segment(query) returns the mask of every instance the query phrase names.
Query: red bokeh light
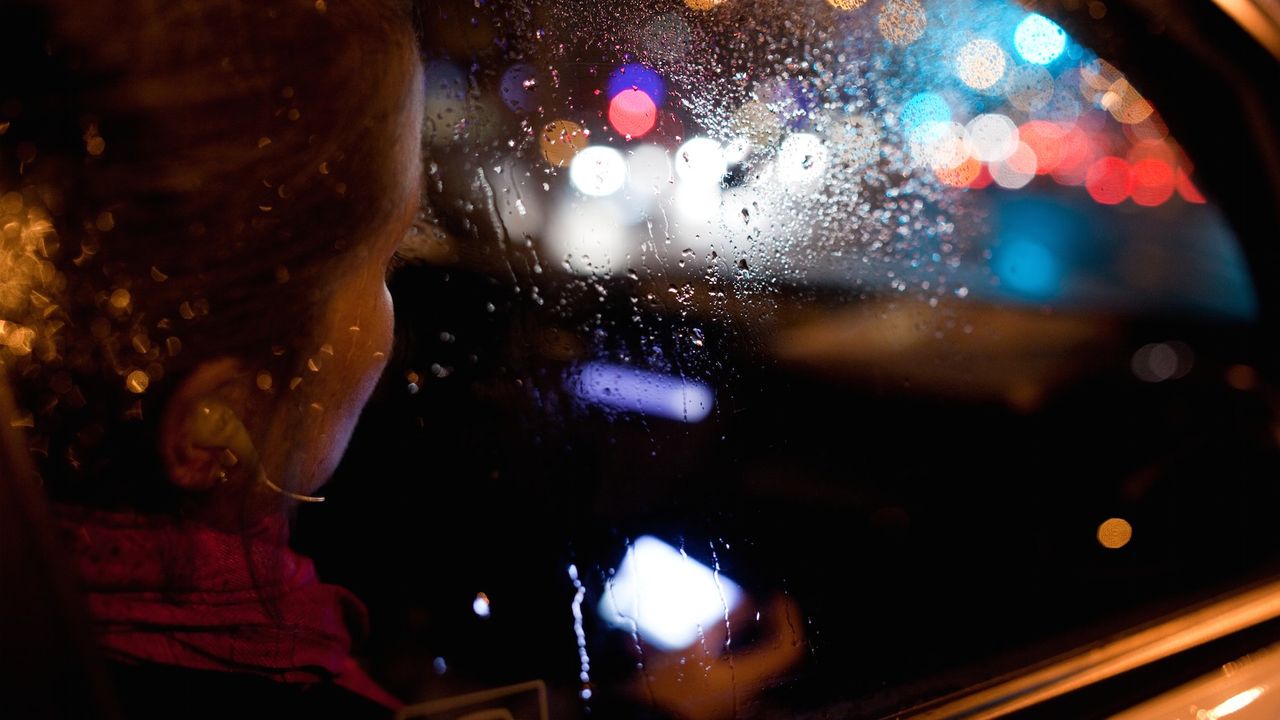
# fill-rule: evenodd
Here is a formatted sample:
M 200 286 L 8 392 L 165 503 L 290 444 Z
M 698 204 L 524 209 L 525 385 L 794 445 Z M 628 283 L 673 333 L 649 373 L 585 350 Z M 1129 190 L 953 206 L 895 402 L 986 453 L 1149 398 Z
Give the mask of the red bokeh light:
M 628 139 L 641 137 L 652 130 L 657 120 L 657 108 L 651 97 L 642 90 L 631 88 L 620 92 L 609 102 L 608 119 L 615 129 Z
M 1062 163 L 1067 153 L 1064 141 L 1068 131 L 1056 123 L 1040 120 L 1035 120 L 1023 124 L 1019 129 L 1019 138 L 1030 147 L 1036 158 L 1036 173 L 1042 175 L 1050 173 Z
M 1133 184 L 1132 172 L 1128 163 L 1119 157 L 1107 156 L 1099 159 L 1090 166 L 1085 179 L 1085 185 L 1091 197 L 1100 204 L 1113 205 L 1123 202 L 1130 194 Z
M 1173 194 L 1175 187 L 1175 175 L 1173 167 L 1161 159 L 1149 158 L 1137 162 L 1132 167 L 1132 198 L 1136 204 L 1150 207 L 1157 206 L 1167 201 Z
M 1177 152 L 1169 143 L 1160 141 L 1141 141 L 1133 145 L 1126 154 L 1126 159 L 1131 165 L 1135 165 L 1144 160 L 1152 159 L 1161 161 L 1172 167 L 1177 166 Z
M 1179 167 L 1176 173 L 1176 187 L 1179 194 L 1182 198 L 1188 202 L 1198 204 L 1204 204 L 1206 199 L 1195 186 L 1190 179 L 1189 175 L 1183 168 Z
M 983 163 L 975 177 L 969 183 L 968 187 L 972 189 L 983 189 L 989 186 L 993 183 L 993 178 L 986 164 Z
M 1073 124 L 1061 139 L 1062 154 L 1059 161 L 1051 172 L 1053 177 L 1059 184 L 1075 186 L 1084 183 L 1095 154 L 1094 144 L 1083 128 Z

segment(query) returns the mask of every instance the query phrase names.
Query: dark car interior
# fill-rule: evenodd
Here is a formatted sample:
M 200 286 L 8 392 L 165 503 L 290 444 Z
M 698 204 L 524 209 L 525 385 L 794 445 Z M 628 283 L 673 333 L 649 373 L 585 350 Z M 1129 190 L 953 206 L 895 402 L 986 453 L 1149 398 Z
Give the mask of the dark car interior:
M 1278 323 L 1280 182 L 1278 26 L 1244 25 L 1213 2 L 1105 1 L 715 3 L 622 4 L 443 1 L 419 7 L 428 96 L 426 215 L 391 284 L 396 310 L 396 352 L 321 505 L 301 507 L 294 540 L 327 581 L 347 586 L 370 607 L 371 633 L 359 650 L 372 675 L 405 700 L 425 704 L 405 717 L 773 718 L 967 716 L 946 703 L 1091 647 L 1261 587 L 1280 572 L 1280 412 Z M 66 665 L 26 665 L 26 692 L 92 706 L 93 673 L 76 662 L 82 634 L 73 595 L 54 567 L 33 489 L 4 483 L 4 605 L 41 622 L 5 630 L 11 661 L 57 647 Z M 1018 708 L 1019 717 L 1105 717 L 1280 638 L 1275 615 Z M 711 137 L 728 149 L 749 98 L 783 120 L 713 173 L 713 209 L 641 201 L 636 189 L 605 192 L 612 155 L 582 181 L 569 158 L 601 145 L 632 162 L 642 145 L 666 149 L 673 188 L 695 183 L 694 138 Z M 1115 201 L 1105 176 L 1019 168 L 1010 153 L 977 162 L 978 116 L 1020 124 L 1027 153 L 1035 121 L 1089 133 L 1096 157 L 1124 157 L 1126 191 Z M 1050 93 L 1032 110 L 984 86 L 990 55 L 967 77 L 962 59 L 989 36 L 1003 43 L 1000 66 L 1046 68 Z M 968 116 L 973 175 L 919 162 L 921 128 L 961 127 Z M 655 115 L 633 139 L 609 99 L 611 78 L 635 65 L 619 93 L 643 93 Z M 1043 64 L 1012 33 L 1032 13 L 1068 38 Z M 877 126 L 885 148 L 870 163 L 847 156 L 855 115 Z M 503 687 L 515 688 L 480 716 L 437 701 Z M 901 40 L 912 24 L 884 25 L 914 7 L 930 13 L 920 40 Z M 1138 193 L 1142 163 L 1169 171 L 1149 203 Z M 5 447 L 5 478 L 20 477 L 23 460 L 12 439 Z M 514 66 L 533 100 L 509 99 Z M 1063 86 L 1073 89 L 1068 123 L 1055 99 Z M 633 235 L 604 240 L 608 224 L 625 224 Z M 942 102 L 948 115 L 912 123 Z

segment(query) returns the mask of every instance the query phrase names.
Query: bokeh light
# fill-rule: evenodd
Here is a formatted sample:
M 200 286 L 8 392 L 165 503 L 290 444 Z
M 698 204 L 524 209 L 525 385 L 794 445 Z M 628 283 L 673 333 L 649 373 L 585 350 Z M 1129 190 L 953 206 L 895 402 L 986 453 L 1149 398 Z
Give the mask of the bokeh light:
M 1144 345 L 1135 351 L 1131 359 L 1131 370 L 1137 379 L 1150 383 L 1156 383 L 1178 379 L 1189 373 L 1194 364 L 1194 354 L 1189 346 L 1181 342 L 1171 341 Z
M 1062 266 L 1057 257 L 1043 243 L 1019 237 L 1003 241 L 995 250 L 992 262 L 994 271 L 1003 285 L 1014 292 L 1035 298 L 1050 298 L 1057 290 L 1061 281 Z
M 629 240 L 625 218 L 614 199 L 593 199 L 578 203 L 565 203 L 556 207 L 544 239 L 547 256 L 561 262 L 568 271 L 578 276 L 607 275 L 623 272 L 635 247 Z
M 627 139 L 642 137 L 654 128 L 657 118 L 657 106 L 648 93 L 643 90 L 628 88 L 615 95 L 609 103 L 608 118 L 612 126 Z
M 942 183 L 956 188 L 971 186 L 978 177 L 984 168 L 983 164 L 975 158 L 969 157 L 958 165 L 951 167 L 935 168 L 935 174 Z
M 1123 132 L 1132 142 L 1159 141 L 1168 139 L 1168 127 L 1154 107 L 1152 113 L 1146 118 L 1136 123 L 1124 125 Z
M 1131 146 L 1125 158 L 1132 166 L 1144 160 L 1159 160 L 1172 167 L 1178 164 L 1178 153 L 1171 144 L 1161 141 L 1138 141 Z
M 674 179 L 669 152 L 662 146 L 651 144 L 643 144 L 629 153 L 627 183 L 630 190 L 637 195 L 654 195 L 661 192 L 672 183 Z
M 1132 166 L 1132 182 L 1131 197 L 1136 204 L 1148 207 L 1158 206 L 1170 199 L 1175 191 L 1176 179 L 1174 168 L 1166 161 L 1154 158 L 1148 158 L 1139 161 Z
M 536 72 L 532 66 L 522 63 L 510 66 L 503 74 L 500 83 L 500 92 L 503 102 L 513 111 L 519 113 L 526 113 L 534 111 L 538 106 Z
M 766 103 L 758 100 L 752 100 L 744 104 L 736 110 L 730 120 L 730 127 L 735 135 L 757 146 L 766 146 L 772 144 L 782 131 L 782 124 L 776 113 L 771 110 Z
M 828 4 L 837 9 L 844 10 L 852 10 L 864 6 L 867 0 L 827 0 Z
M 1019 137 L 1034 153 L 1036 161 L 1035 172 L 1042 175 L 1052 172 L 1063 162 L 1066 152 L 1064 140 L 1068 132 L 1059 125 L 1044 120 L 1034 120 L 1019 126 Z
M 956 75 L 968 87 L 980 90 L 992 87 L 1004 76 L 1006 65 L 1005 52 L 994 42 L 984 37 L 970 41 L 962 46 L 956 57 L 955 66 Z
M 1062 185 L 1075 186 L 1084 184 L 1095 155 L 1093 143 L 1086 132 L 1078 126 L 1072 124 L 1062 139 L 1062 155 L 1057 165 L 1050 171 L 1054 180 Z
M 970 146 L 972 147 L 974 157 L 986 162 L 997 162 L 1010 156 L 1018 147 L 1019 139 L 1017 127 L 1008 116 L 997 114 L 982 114 L 972 119 L 966 126 Z
M 1055 88 L 1053 77 L 1045 68 L 1034 65 L 1020 65 L 1009 71 L 1006 83 L 1005 93 L 1011 105 L 1025 112 L 1033 112 L 1045 107 L 1053 97 Z
M 1088 192 L 1093 199 L 1100 204 L 1113 205 L 1123 202 L 1130 194 L 1132 186 L 1132 177 L 1130 166 L 1121 158 L 1113 156 L 1106 156 L 1099 159 L 1091 165 L 1086 176 L 1085 183 Z
M 1037 168 L 1037 157 L 1033 150 L 1024 142 L 1018 142 L 1014 152 L 1004 159 L 989 165 L 989 170 L 996 184 L 1006 189 L 1018 189 L 1027 185 L 1035 177 Z
M 1122 78 L 1111 85 L 1098 101 L 1103 108 L 1107 109 L 1116 120 L 1125 124 L 1135 124 L 1145 120 L 1153 113 L 1153 108 L 1126 79 Z
M 463 70 L 451 62 L 443 60 L 436 60 L 424 64 L 424 135 L 430 144 L 439 144 L 453 140 L 467 112 L 467 75 Z
M 1206 203 L 1206 199 L 1195 186 L 1191 181 L 1186 171 L 1181 168 L 1177 170 L 1176 188 L 1178 193 L 1185 201 L 1196 204 L 1202 204 Z
M 1060 26 L 1040 14 L 1031 14 L 1022 20 L 1015 29 L 1014 38 L 1015 49 L 1025 61 L 1039 65 L 1045 65 L 1051 63 L 1063 53 L 1066 43 L 1066 34 Z
M 562 167 L 570 163 L 575 155 L 589 145 L 589 133 L 576 123 L 568 120 L 556 120 L 544 126 L 539 139 L 540 149 L 545 160 L 553 166 Z
M 598 606 L 598 614 L 609 624 L 640 634 L 646 641 L 663 650 L 672 651 L 691 646 L 703 633 L 703 628 L 724 618 L 741 601 L 742 590 L 734 581 L 691 558 L 685 553 L 655 537 L 646 535 L 637 539 L 630 548 L 616 572 L 611 574 Z
M 665 100 L 666 86 L 661 76 L 653 70 L 641 64 L 634 63 L 624 65 L 610 73 L 606 86 L 607 97 L 611 100 L 621 93 L 626 90 L 639 90 L 644 92 L 656 106 L 661 107 Z
M 864 115 L 854 115 L 840 118 L 828 131 L 827 143 L 837 157 L 840 164 L 850 170 L 860 168 L 876 161 L 881 155 L 883 148 L 882 134 L 876 121 Z
M 969 188 L 975 190 L 980 190 L 989 187 L 994 181 L 986 164 L 979 162 L 979 171 L 976 177 L 971 180 L 969 184 Z
M 886 40 L 895 45 L 905 46 L 919 39 L 923 34 L 927 26 L 927 15 L 925 9 L 918 0 L 886 0 L 877 21 L 878 30 Z
M 972 153 L 964 126 L 954 122 L 930 122 L 919 127 L 910 136 L 912 155 L 920 162 L 929 166 L 935 170 L 957 167 L 969 159 Z
M 705 137 L 696 137 L 689 140 L 677 149 L 675 160 L 675 170 L 678 177 L 683 181 L 702 186 L 719 186 L 728 169 L 723 150 L 719 142 Z
M 580 192 L 586 195 L 599 197 L 610 195 L 621 189 L 626 180 L 627 168 L 625 160 L 619 151 L 603 145 L 594 145 L 586 148 L 577 153 L 570 164 L 569 173 L 570 182 Z
M 1096 535 L 1098 542 L 1104 547 L 1110 549 L 1120 549 L 1129 543 L 1132 537 L 1132 527 L 1129 522 L 1121 518 L 1109 518 L 1099 525 Z
M 1104 94 L 1112 88 L 1113 84 L 1123 79 L 1123 75 L 1112 65 L 1104 60 L 1097 58 L 1081 65 L 1078 71 L 1079 79 L 1079 90 L 1083 98 L 1090 103 L 1101 106 L 1101 100 Z
M 1081 115 L 1083 105 L 1079 91 L 1080 81 L 1078 68 L 1073 68 L 1065 71 L 1054 78 L 1052 95 L 1038 108 L 1028 111 L 1034 119 L 1042 119 L 1065 124 L 1076 123 Z
M 900 113 L 899 119 L 904 131 L 909 138 L 917 129 L 930 123 L 951 121 L 952 111 L 946 100 L 936 93 L 924 92 L 913 96 L 905 103 Z
M 701 422 L 709 415 L 714 405 L 715 394 L 710 386 L 691 378 L 644 370 L 624 365 L 590 361 L 582 367 L 575 380 L 571 382 L 573 393 L 583 402 L 614 411 L 638 414 L 691 424 Z
M 828 164 L 828 152 L 821 139 L 815 135 L 808 133 L 795 133 L 787 136 L 780 147 L 776 162 L 777 176 L 779 180 L 787 183 L 804 185 L 811 184 L 822 178 Z
M 674 67 L 687 56 L 692 42 L 692 34 L 685 20 L 677 12 L 668 12 L 656 16 L 643 25 L 635 27 L 635 38 L 642 58 L 658 67 Z

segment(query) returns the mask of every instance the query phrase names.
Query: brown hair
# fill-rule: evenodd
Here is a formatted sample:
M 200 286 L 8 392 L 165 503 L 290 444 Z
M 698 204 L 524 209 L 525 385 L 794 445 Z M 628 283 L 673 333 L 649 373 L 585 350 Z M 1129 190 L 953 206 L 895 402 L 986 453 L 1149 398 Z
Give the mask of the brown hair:
M 373 0 L 219 0 L 107 3 L 56 0 L 39 4 L 6 2 L 0 12 L 0 250 L 0 359 L 9 366 L 42 475 L 54 499 L 93 505 L 172 510 L 179 497 L 163 481 L 155 443 L 157 418 L 175 379 L 200 359 L 231 354 L 257 370 L 264 392 L 286 392 L 313 349 L 314 312 L 351 249 L 396 211 L 392 172 L 396 118 L 400 117 L 413 42 L 407 7 Z

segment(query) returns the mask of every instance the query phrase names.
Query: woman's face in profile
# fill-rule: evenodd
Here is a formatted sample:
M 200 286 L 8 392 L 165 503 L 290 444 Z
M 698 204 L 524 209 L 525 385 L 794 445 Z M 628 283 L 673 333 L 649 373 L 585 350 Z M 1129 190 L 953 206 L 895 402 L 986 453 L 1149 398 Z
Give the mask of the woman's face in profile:
M 348 267 L 330 295 L 320 316 L 319 338 L 320 350 L 313 359 L 318 370 L 309 373 L 294 395 L 301 406 L 303 427 L 289 429 L 288 436 L 296 439 L 291 446 L 272 448 L 277 452 L 288 456 L 285 463 L 299 472 L 297 484 L 301 492 L 311 493 L 329 478 L 345 450 L 361 412 L 386 365 L 393 338 L 393 306 L 386 284 L 388 266 L 418 211 L 422 165 L 420 147 L 421 127 L 423 118 L 422 69 L 416 58 L 411 58 L 404 82 L 410 83 L 403 96 L 408 99 L 394 126 L 397 150 L 391 166 L 398 195 L 395 200 L 397 211 L 382 228 L 374 228 L 359 249 L 352 251 Z

